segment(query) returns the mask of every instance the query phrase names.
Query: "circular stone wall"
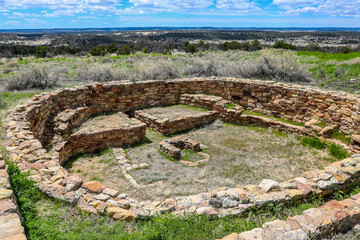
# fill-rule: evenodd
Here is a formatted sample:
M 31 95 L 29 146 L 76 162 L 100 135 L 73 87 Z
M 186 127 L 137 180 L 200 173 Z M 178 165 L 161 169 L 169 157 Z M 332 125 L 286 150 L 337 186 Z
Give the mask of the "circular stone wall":
M 11 160 L 17 163 L 22 170 L 31 170 L 30 177 L 39 183 L 39 188 L 47 194 L 55 198 L 60 198 L 77 205 L 84 210 L 96 213 L 107 211 L 114 219 L 132 219 L 165 212 L 194 212 L 198 214 L 238 215 L 254 206 L 260 207 L 270 203 L 300 200 L 313 194 L 326 195 L 340 189 L 345 190 L 360 182 L 360 157 L 355 156 L 335 163 L 323 170 L 317 170 L 304 173 L 303 176 L 280 183 L 265 179 L 257 186 L 251 185 L 240 188 L 219 189 L 209 193 L 203 193 L 193 196 L 178 197 L 160 202 L 140 202 L 94 181 L 85 183 L 79 178 L 71 175 L 61 166 L 72 154 L 87 151 L 86 147 L 80 151 L 78 145 L 71 145 L 72 137 L 68 135 L 74 127 L 78 126 L 90 116 L 105 112 L 126 112 L 153 106 L 174 105 L 179 103 L 183 94 L 198 94 L 215 95 L 234 102 L 249 110 L 269 115 L 285 118 L 304 123 L 315 117 L 330 125 L 336 125 L 344 133 L 360 133 L 359 98 L 349 94 L 316 90 L 305 87 L 281 83 L 229 78 L 217 79 L 213 78 L 205 79 L 199 78 L 169 81 L 117 82 L 90 85 L 43 94 L 10 111 L 6 129 L 6 145 L 11 154 Z M 137 141 L 143 137 L 145 126 L 140 124 L 136 126 L 138 133 L 130 133 L 133 129 L 126 128 L 126 132 L 115 139 L 121 143 L 129 143 Z M 45 148 L 51 142 L 58 143 L 53 154 L 49 154 Z M 106 133 L 111 135 L 112 130 L 108 129 Z M 105 134 L 100 134 L 103 139 Z

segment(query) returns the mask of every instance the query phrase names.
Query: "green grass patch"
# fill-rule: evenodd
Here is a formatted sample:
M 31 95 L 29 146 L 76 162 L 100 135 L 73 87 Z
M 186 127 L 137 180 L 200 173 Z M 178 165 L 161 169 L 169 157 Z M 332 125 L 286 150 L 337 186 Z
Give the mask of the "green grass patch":
M 349 145 L 351 141 L 351 137 L 347 136 L 343 133 L 339 131 L 334 131 L 331 137 L 331 138 L 339 140 Z
M 339 160 L 341 160 L 351 156 L 351 154 L 343 148 L 340 146 L 334 143 L 330 143 L 332 144 L 328 145 L 328 150 L 331 156 L 332 156 L 338 159 Z
M 322 119 L 317 123 L 315 125 L 320 127 L 323 128 L 327 127 L 327 125 Z
M 224 106 L 228 109 L 232 109 L 236 107 L 237 106 L 233 103 L 229 103 Z
M 335 54 L 320 52 L 302 51 L 298 51 L 297 54 L 298 56 L 307 57 L 315 57 L 322 61 L 334 60 L 339 61 L 346 61 L 355 58 L 360 57 L 360 52 L 344 53 L 335 53 Z
M 186 161 L 195 162 L 203 159 L 204 157 L 200 155 L 196 152 L 188 149 L 183 149 L 181 152 L 181 158 Z
M 188 105 L 179 104 L 178 106 L 183 107 L 181 108 L 188 109 L 198 111 L 210 111 L 209 109 L 197 107 L 192 106 Z
M 316 149 L 324 149 L 326 148 L 326 144 L 325 142 L 320 140 L 320 139 L 315 137 L 311 137 L 305 136 L 300 138 L 300 143 L 304 146 L 309 146 Z
M 309 146 L 316 149 L 323 149 L 327 148 L 328 151 L 330 155 L 331 156 L 335 158 L 335 160 L 341 160 L 351 156 L 351 154 L 341 146 L 334 143 L 327 144 L 326 142 L 322 141 L 318 138 L 316 137 L 312 137 L 307 136 L 299 138 L 300 143 L 304 146 Z M 331 158 L 328 159 L 332 162 L 335 161 Z

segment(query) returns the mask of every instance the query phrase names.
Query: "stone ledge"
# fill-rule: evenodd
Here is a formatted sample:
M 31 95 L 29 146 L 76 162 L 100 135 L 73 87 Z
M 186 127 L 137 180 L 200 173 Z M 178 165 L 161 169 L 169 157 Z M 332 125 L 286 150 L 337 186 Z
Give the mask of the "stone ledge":
M 0 154 L 0 169 L 0 239 L 17 240 L 26 240 L 26 238 L 23 226 L 22 226 L 15 197 L 12 190 L 11 191 L 10 181 L 9 177 L 6 171 L 6 165 L 2 158 Z

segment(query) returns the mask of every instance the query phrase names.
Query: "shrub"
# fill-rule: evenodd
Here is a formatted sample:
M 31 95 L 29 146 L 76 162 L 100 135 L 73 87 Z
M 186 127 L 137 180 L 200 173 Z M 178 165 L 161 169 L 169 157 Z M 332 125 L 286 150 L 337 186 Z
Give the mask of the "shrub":
M 192 44 L 186 44 L 184 49 L 186 53 L 189 53 L 194 54 L 197 50 L 197 49 L 196 45 Z
M 39 58 L 43 58 L 47 56 L 48 53 L 52 52 L 52 49 L 50 47 L 46 46 L 38 46 L 40 47 L 36 47 L 35 52 L 35 56 Z
M 295 50 L 296 48 L 297 47 L 293 45 L 285 42 L 284 40 L 278 40 L 280 41 L 276 41 L 273 46 L 273 48 L 280 48 L 284 49 Z
M 114 70 L 116 69 L 110 64 L 102 63 L 96 63 L 90 64 L 82 63 L 76 70 L 76 80 L 79 81 L 84 82 L 82 81 L 89 82 L 106 82 L 118 80 L 122 76 Z
M 117 51 L 117 47 L 116 47 L 115 43 L 113 43 L 109 45 L 106 49 L 107 52 L 109 53 L 113 53 Z
M 17 90 L 22 91 L 20 90 L 37 89 L 45 89 L 53 87 L 57 84 L 58 80 L 58 76 L 56 74 L 52 74 L 55 76 L 51 76 L 48 68 L 44 65 L 31 65 L 26 68 L 21 69 L 20 73 L 14 77 L 9 80 L 6 88 L 9 90 Z
M 106 54 L 106 50 L 104 46 L 97 46 L 95 47 L 90 50 L 90 54 L 93 56 L 104 56 Z
M 130 55 L 132 51 L 132 50 L 128 45 L 124 45 L 119 49 L 117 54 L 120 55 Z

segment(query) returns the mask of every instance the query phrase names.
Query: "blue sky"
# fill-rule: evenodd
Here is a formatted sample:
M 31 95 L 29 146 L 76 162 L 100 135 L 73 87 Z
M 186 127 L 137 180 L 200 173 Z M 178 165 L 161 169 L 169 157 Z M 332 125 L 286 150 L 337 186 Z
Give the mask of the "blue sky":
M 142 27 L 161 26 L 184 27 L 313 27 L 360 27 L 360 0 L 201 0 L 197 1 L 189 0 L 0 0 L 0 29 L 23 29 L 46 28 L 128 27 Z

